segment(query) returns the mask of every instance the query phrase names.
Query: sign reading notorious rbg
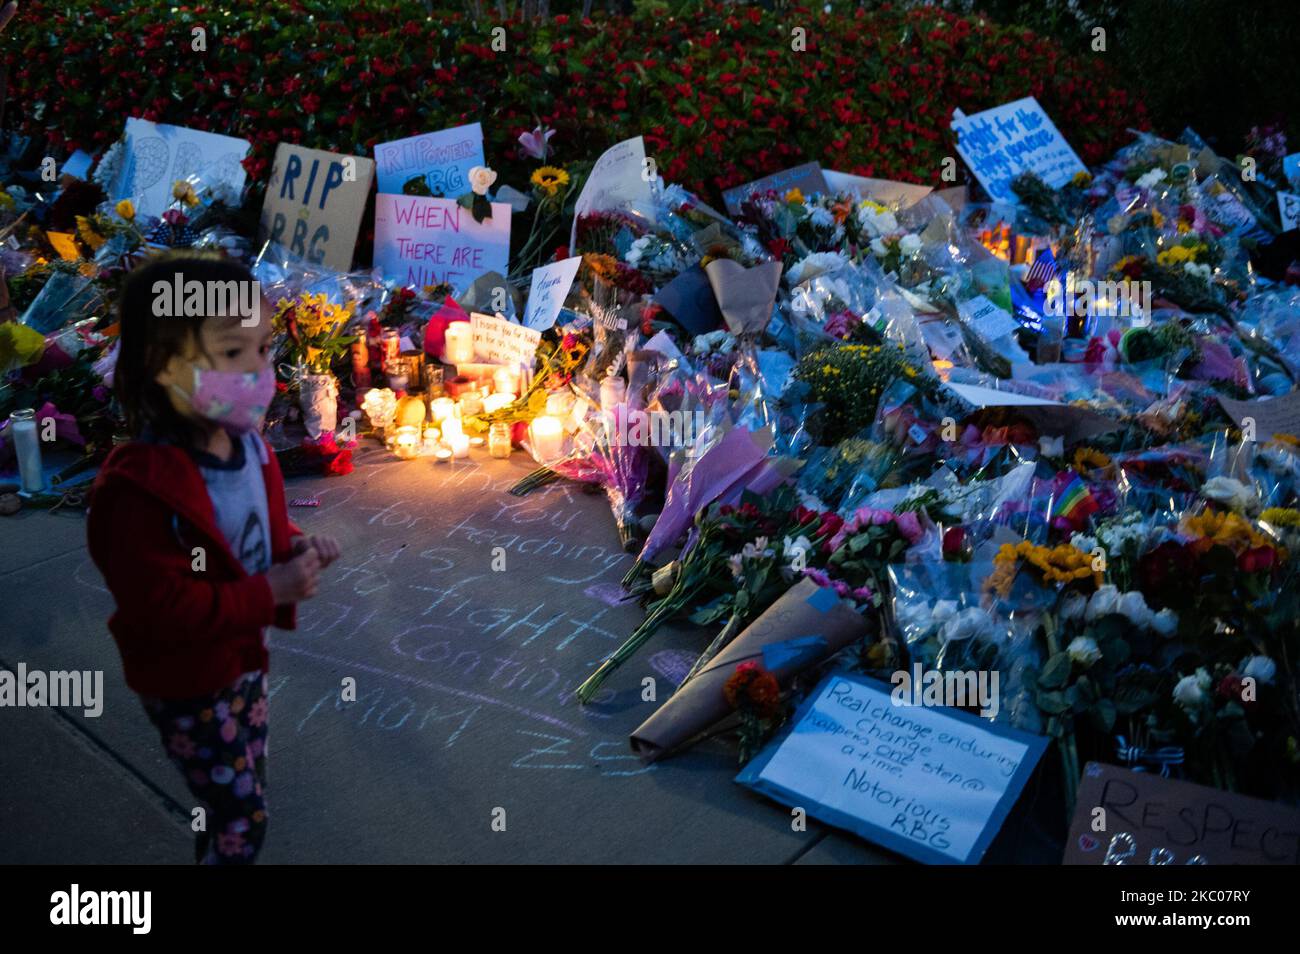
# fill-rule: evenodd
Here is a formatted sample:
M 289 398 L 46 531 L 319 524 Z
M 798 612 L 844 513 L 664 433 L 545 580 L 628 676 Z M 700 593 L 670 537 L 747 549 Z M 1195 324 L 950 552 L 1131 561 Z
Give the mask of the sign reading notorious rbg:
M 343 155 L 282 143 L 277 148 L 260 220 L 259 236 L 284 247 L 292 259 L 319 265 L 338 271 L 350 271 L 357 235 L 374 173 L 374 161 L 368 158 Z
M 387 278 L 414 288 L 445 283 L 462 292 L 478 277 L 488 272 L 508 273 L 511 207 L 504 203 L 491 203 L 492 216 L 477 223 L 470 211 L 453 200 L 422 196 L 381 194 L 376 195 L 374 265 Z

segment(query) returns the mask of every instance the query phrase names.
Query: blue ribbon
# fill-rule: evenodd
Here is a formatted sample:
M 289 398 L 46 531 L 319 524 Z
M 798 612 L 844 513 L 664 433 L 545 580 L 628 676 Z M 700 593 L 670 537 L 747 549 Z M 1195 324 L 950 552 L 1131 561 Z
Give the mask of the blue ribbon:
M 1162 777 L 1167 778 L 1171 776 L 1171 767 L 1181 766 L 1185 760 L 1185 752 L 1181 746 L 1167 746 L 1149 751 L 1139 746 L 1130 746 L 1124 736 L 1116 735 L 1117 756 L 1127 767 L 1136 772 L 1145 772 L 1157 769 Z

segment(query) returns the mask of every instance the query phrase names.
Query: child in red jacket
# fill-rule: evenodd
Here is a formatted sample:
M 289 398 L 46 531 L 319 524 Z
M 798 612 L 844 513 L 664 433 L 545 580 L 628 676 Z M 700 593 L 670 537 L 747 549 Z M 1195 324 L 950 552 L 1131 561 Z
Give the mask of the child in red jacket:
M 333 538 L 304 536 L 288 520 L 281 472 L 258 431 L 275 388 L 269 320 L 247 268 L 222 256 L 185 252 L 155 256 L 127 276 L 119 304 L 120 334 L 113 386 L 134 440 L 113 450 L 96 479 L 88 521 L 89 550 L 117 604 L 108 624 L 121 653 L 126 682 L 140 697 L 171 759 L 180 768 L 192 793 L 207 806 L 206 827 L 199 833 L 195 857 L 202 863 L 251 863 L 266 835 L 267 625 L 294 628 L 296 603 L 315 595 L 319 572 L 340 554 Z M 259 306 L 240 315 L 242 301 Z

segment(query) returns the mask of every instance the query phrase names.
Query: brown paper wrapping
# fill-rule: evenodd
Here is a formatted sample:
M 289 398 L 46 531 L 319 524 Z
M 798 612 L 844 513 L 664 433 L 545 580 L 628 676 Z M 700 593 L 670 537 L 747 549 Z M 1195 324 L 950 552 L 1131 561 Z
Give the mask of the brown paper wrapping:
M 765 328 L 770 319 L 780 281 L 782 266 L 780 262 L 766 262 L 747 269 L 734 260 L 725 258 L 712 260 L 705 269 L 719 307 L 729 331 L 734 335 L 757 334 Z
M 869 627 L 861 615 L 837 598 L 832 604 L 833 591 L 824 590 L 806 576 L 794 585 L 732 641 L 713 660 L 630 735 L 632 751 L 648 764 L 668 755 L 730 714 L 723 692 L 724 685 L 740 663 L 762 659 L 763 647 L 798 637 L 821 636 L 827 641 L 825 651 L 818 659 L 798 661 L 771 671 L 783 687 L 800 671 L 834 654 L 864 635 Z M 808 600 L 812 598 L 829 608 L 823 609 Z

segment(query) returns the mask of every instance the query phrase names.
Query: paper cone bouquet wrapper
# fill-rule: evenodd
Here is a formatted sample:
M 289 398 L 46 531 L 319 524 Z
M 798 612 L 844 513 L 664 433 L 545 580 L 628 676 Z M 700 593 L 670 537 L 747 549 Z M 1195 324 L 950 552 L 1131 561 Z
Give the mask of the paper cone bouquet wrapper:
M 694 737 L 728 716 L 731 711 L 724 697 L 723 686 L 741 663 L 759 660 L 784 688 L 797 673 L 827 658 L 864 635 L 869 627 L 863 617 L 838 597 L 832 589 L 821 587 L 807 577 L 796 583 L 651 716 L 630 737 L 631 748 L 647 764 L 667 756 Z

